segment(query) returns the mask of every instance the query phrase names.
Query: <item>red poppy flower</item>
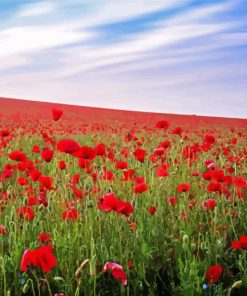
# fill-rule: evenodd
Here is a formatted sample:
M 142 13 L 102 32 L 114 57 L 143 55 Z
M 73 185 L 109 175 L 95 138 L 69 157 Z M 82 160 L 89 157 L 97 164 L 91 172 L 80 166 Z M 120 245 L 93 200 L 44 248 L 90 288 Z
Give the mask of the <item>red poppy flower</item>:
M 58 143 L 57 147 L 57 151 L 58 150 L 61 152 L 68 153 L 70 154 L 76 152 L 80 150 L 80 147 L 78 143 L 72 140 L 68 140 L 64 139 L 66 140 L 62 140 Z
M 247 236 L 240 236 L 240 239 L 236 241 L 234 241 L 232 242 L 232 246 L 230 246 L 234 249 L 238 249 L 247 250 Z
M 34 213 L 30 207 L 26 206 L 27 207 L 24 207 L 17 209 L 17 216 L 24 219 L 25 220 L 33 220 L 34 218 Z
M 169 197 L 167 200 L 169 204 L 169 205 L 174 206 L 178 203 L 178 199 L 175 197 Z
M 50 234 L 46 233 L 40 233 L 38 236 L 38 240 L 39 242 L 47 244 L 47 243 L 51 243 L 52 241 Z
M 121 282 L 123 286 L 127 285 L 127 276 L 125 272 L 124 271 L 122 266 L 116 263 L 112 262 L 107 262 L 104 266 L 103 271 L 105 272 L 110 269 L 113 277 L 121 281 Z
M 41 174 L 41 172 L 37 171 L 39 170 L 34 169 L 30 171 L 32 172 L 31 173 L 30 176 L 32 180 L 32 181 L 36 181 L 40 178 Z
M 106 194 L 100 198 L 99 207 L 102 211 L 107 211 L 105 212 L 117 210 L 118 200 L 116 196 L 113 192 Z
M 62 214 L 62 218 L 65 222 L 66 219 L 73 220 L 74 220 L 78 219 L 79 215 L 79 212 L 75 209 L 69 209 L 65 211 Z
M 51 190 L 53 189 L 52 184 L 53 179 L 51 177 L 47 176 L 42 176 L 40 177 L 39 178 L 39 182 L 41 183 L 42 187 L 47 188 L 45 189 Z
M 37 248 L 33 251 L 29 249 L 25 251 L 22 257 L 20 269 L 22 271 L 27 271 L 30 266 L 37 268 L 37 267 L 41 268 L 44 273 L 46 273 L 50 272 L 50 270 L 56 266 L 57 262 L 56 258 L 52 252 L 52 246 L 50 245 L 41 245 L 41 246 Z
M 164 154 L 165 150 L 163 147 L 158 148 L 154 149 L 154 154 L 158 156 L 160 156 Z
M 8 130 L 1 130 L 0 133 L 1 137 L 6 137 L 10 135 L 8 134 L 10 134 Z
M 32 153 L 40 153 L 40 147 L 38 145 L 34 145 L 32 149 Z
M 214 265 L 209 267 L 206 273 L 206 278 L 208 285 L 212 285 L 216 283 L 219 279 L 221 277 L 222 271 L 223 271 L 221 266 L 219 265 Z
M 156 124 L 156 127 L 159 128 L 164 129 L 168 129 L 169 125 L 168 121 L 164 120 L 160 120 L 162 121 L 158 121 Z
M 177 189 L 179 193 L 185 192 L 189 191 L 191 187 L 190 186 L 189 184 L 185 183 L 178 185 Z
M 169 173 L 166 168 L 162 167 L 158 167 L 156 171 L 156 175 L 159 177 L 165 177 L 169 175 Z
M 123 172 L 124 177 L 120 179 L 120 181 L 124 181 L 133 180 L 134 178 L 135 170 L 133 169 L 128 169 L 130 170 L 124 169 Z
M 172 132 L 172 134 L 176 134 L 180 136 L 181 136 L 183 131 L 181 127 L 179 127 L 175 128 Z
M 140 183 L 138 183 L 135 185 L 134 192 L 136 194 L 142 193 L 148 190 L 148 185 L 144 182 Z
M 4 225 L 0 225 L 0 235 L 5 235 L 7 233 L 6 228 Z
M 18 161 L 22 161 L 26 160 L 27 157 L 26 157 L 25 153 L 24 153 L 20 151 L 14 151 L 9 154 L 9 158 L 12 160 Z
M 216 204 L 216 200 L 214 199 L 207 199 L 207 200 L 203 202 L 203 204 L 204 208 L 208 210 L 212 210 L 214 209 Z
M 66 165 L 65 161 L 62 160 L 59 162 L 59 166 L 60 170 L 65 170 L 66 169 Z
M 54 153 L 54 152 L 48 148 L 44 148 L 41 153 L 41 156 L 44 161 L 49 163 L 49 161 L 50 163 L 53 157 Z
M 52 117 L 54 121 L 58 121 L 61 117 L 63 115 L 63 111 L 58 109 L 52 109 Z
M 128 163 L 123 161 L 120 161 L 116 163 L 115 168 L 118 169 L 123 169 L 121 170 L 126 169 L 128 168 Z
M 212 135 L 206 135 L 204 139 L 205 142 L 210 144 L 214 144 L 216 141 L 215 142 L 215 137 Z
M 137 149 L 134 151 L 134 155 L 138 161 L 143 162 L 144 162 L 144 159 L 146 155 L 146 151 L 143 149 Z
M 149 207 L 149 210 L 148 208 L 150 215 L 154 215 L 156 211 L 156 207 Z
M 95 150 L 96 149 L 86 146 L 81 146 L 79 150 L 72 153 L 71 155 L 74 156 L 84 159 L 90 160 L 94 159 L 96 155 Z
M 28 185 L 28 180 L 25 178 L 21 177 L 20 176 L 17 180 L 18 185 L 23 186 Z
M 95 147 L 95 151 L 96 155 L 105 156 L 106 154 L 106 145 L 104 143 L 100 143 Z
M 117 212 L 126 216 L 127 217 L 128 217 L 133 213 L 134 209 L 132 205 L 130 203 L 122 201 L 123 200 L 118 200 L 116 211 Z
M 210 192 L 218 192 L 216 191 L 220 192 L 222 187 L 220 183 L 218 182 L 212 182 L 208 184 L 207 187 L 207 191 Z
M 238 176 L 233 179 L 233 183 L 236 188 L 247 188 L 247 182 L 243 176 Z
M 132 261 L 130 259 L 127 264 L 129 269 L 133 269 L 134 267 L 134 265 Z

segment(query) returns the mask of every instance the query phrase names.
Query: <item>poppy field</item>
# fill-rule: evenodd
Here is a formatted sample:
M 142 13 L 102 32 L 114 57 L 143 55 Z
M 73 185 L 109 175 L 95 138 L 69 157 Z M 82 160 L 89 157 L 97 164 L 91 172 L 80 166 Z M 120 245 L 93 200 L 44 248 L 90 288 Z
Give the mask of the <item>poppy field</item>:
M 234 119 L 118 111 L 41 103 L 0 99 L 0 295 L 8 296 L 15 295 L 89 296 L 124 295 L 170 295 L 174 296 L 247 295 L 247 133 L 247 119 Z

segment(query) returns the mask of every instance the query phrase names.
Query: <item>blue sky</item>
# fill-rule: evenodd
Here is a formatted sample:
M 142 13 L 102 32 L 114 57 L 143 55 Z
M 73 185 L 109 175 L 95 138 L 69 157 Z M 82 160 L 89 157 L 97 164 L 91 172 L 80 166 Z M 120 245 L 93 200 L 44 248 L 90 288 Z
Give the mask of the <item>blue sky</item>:
M 7 97 L 65 103 L 80 105 L 167 113 L 212 115 L 247 118 L 247 0 L 75 0 L 31 1 L 15 0 L 0 0 L 0 96 Z

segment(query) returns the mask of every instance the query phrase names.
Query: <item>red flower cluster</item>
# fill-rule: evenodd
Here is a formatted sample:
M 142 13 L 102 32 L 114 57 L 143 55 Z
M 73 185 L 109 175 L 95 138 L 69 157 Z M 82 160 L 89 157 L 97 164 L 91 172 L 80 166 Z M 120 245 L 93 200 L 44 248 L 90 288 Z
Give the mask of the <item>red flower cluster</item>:
M 44 273 L 46 273 L 50 272 L 50 270 L 56 266 L 57 262 L 56 258 L 52 252 L 52 246 L 50 245 L 41 245 L 41 246 L 32 251 L 32 250 L 28 249 L 25 251 L 22 257 L 20 269 L 22 271 L 27 271 L 29 267 L 40 268 L 41 268 Z
M 113 211 L 124 215 L 127 217 L 128 217 L 132 214 L 134 210 L 133 206 L 129 203 L 118 199 L 117 198 L 113 192 L 106 194 L 100 198 L 100 200 L 98 204 L 100 209 L 101 210 L 106 212 Z
M 185 183 L 178 185 L 177 189 L 179 193 L 186 192 L 190 190 L 191 186 L 189 184 Z
M 164 120 L 160 120 L 162 121 L 158 121 L 156 124 L 156 127 L 159 128 L 164 129 L 168 129 L 169 125 L 168 121 Z
M 240 239 L 236 241 L 233 241 L 232 244 L 232 249 L 238 249 L 247 250 L 247 236 L 240 236 Z
M 79 215 L 79 212 L 75 209 L 71 208 L 73 209 L 69 209 L 63 212 L 62 214 L 62 218 L 64 221 L 68 219 L 70 220 L 74 220 L 78 219 Z
M 221 277 L 222 271 L 222 267 L 219 265 L 213 265 L 209 267 L 206 273 L 206 278 L 208 285 L 212 285 L 216 283 L 219 279 Z
M 30 207 L 26 206 L 24 206 L 26 207 L 18 208 L 16 212 L 18 217 L 19 217 L 25 220 L 33 220 L 34 218 L 34 213 L 32 209 Z
M 120 280 L 122 285 L 124 286 L 127 285 L 127 276 L 125 272 L 124 271 L 122 266 L 116 263 L 112 262 L 107 262 L 104 266 L 103 271 L 105 272 L 110 269 L 111 271 L 112 276 L 116 279 Z
M 61 117 L 63 115 L 63 111 L 58 109 L 52 109 L 52 117 L 54 121 L 58 121 Z

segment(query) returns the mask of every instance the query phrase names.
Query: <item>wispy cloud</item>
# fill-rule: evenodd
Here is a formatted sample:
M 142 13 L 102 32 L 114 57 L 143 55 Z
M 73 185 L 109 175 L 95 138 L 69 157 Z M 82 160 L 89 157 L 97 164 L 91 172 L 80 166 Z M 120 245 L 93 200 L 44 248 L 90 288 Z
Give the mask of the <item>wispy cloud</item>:
M 32 17 L 44 15 L 50 13 L 51 13 L 55 10 L 56 6 L 54 2 L 53 3 L 49 1 L 42 1 L 44 2 L 40 2 L 28 4 L 24 5 L 17 13 L 17 17 Z

